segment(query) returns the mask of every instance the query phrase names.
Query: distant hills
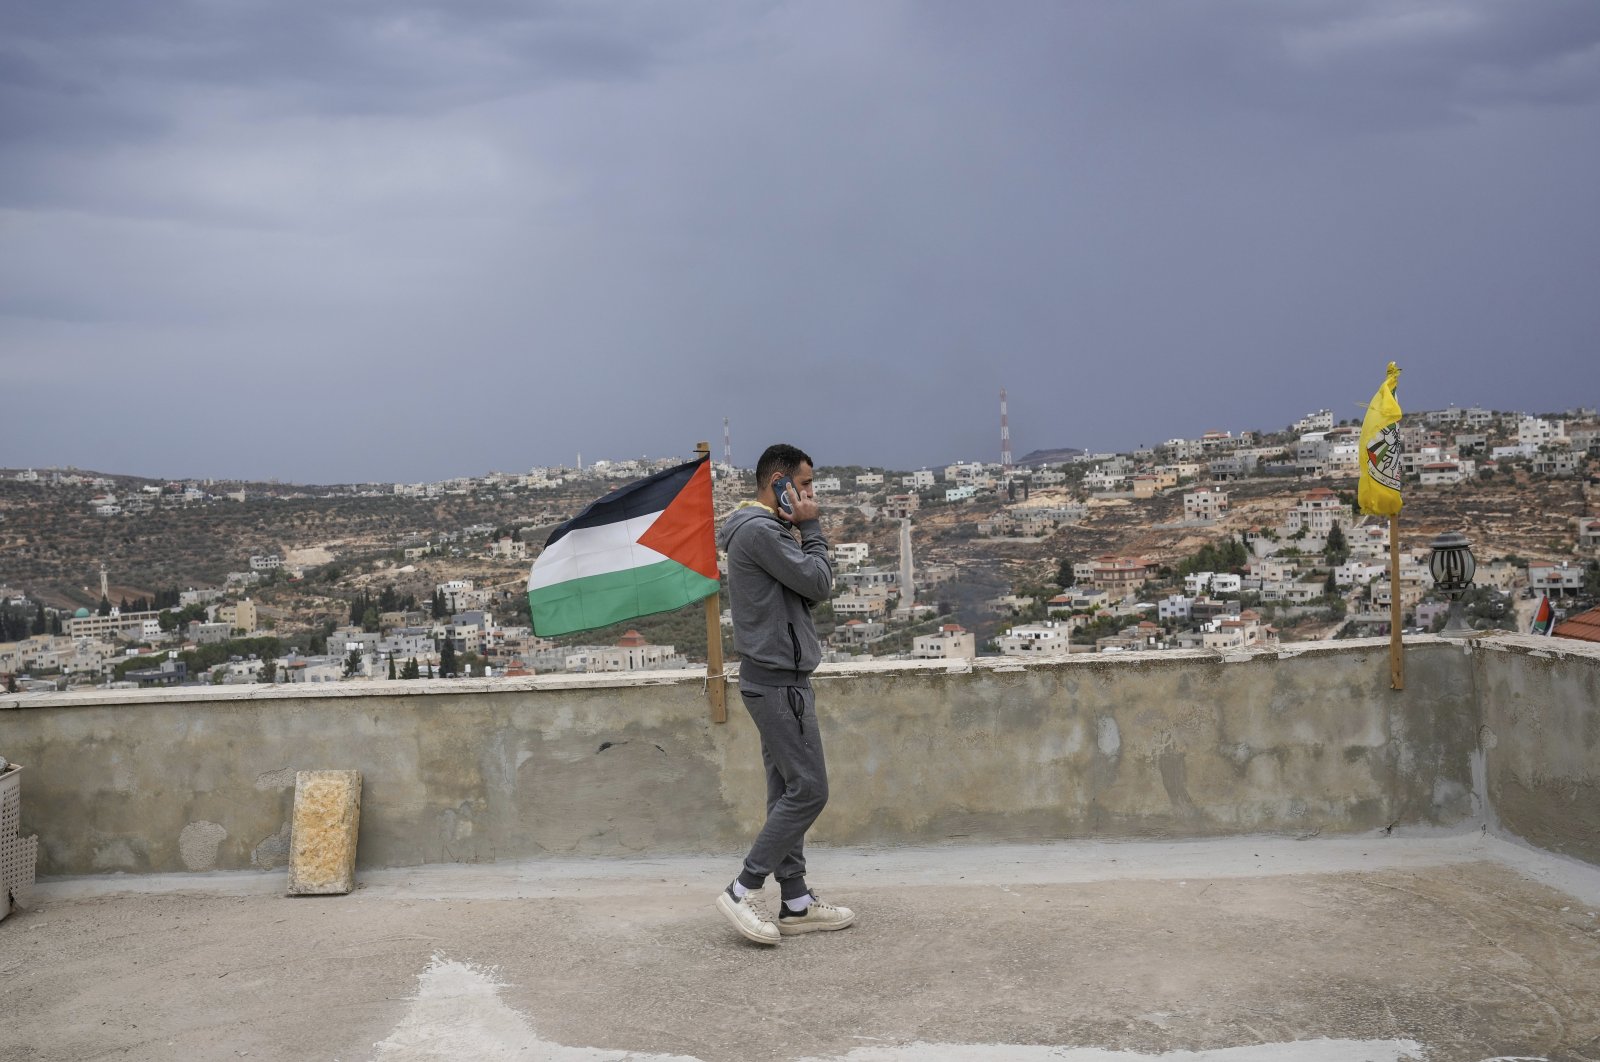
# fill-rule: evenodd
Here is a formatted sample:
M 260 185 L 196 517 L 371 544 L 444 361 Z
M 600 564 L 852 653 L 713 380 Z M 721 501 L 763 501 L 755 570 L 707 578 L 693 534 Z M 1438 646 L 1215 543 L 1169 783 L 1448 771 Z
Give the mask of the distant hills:
M 1075 458 L 1083 455 L 1086 451 L 1076 448 L 1062 448 L 1035 450 L 1025 455 L 1016 461 L 1017 465 L 1025 467 L 1036 467 L 1049 464 L 1059 464 L 1069 462 Z

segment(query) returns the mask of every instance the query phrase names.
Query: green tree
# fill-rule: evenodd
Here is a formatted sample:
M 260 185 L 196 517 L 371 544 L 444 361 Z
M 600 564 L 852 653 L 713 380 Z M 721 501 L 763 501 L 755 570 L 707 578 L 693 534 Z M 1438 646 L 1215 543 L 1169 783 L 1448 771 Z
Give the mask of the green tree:
M 401 671 L 400 677 L 404 680 L 414 680 L 421 677 L 420 669 L 416 657 L 411 657 Z
M 43 635 L 47 629 L 47 620 L 43 602 L 37 604 L 37 610 L 31 630 L 32 635 Z
M 396 667 L 393 655 L 390 653 L 388 661 L 387 678 L 394 681 L 397 677 Z
M 349 651 L 344 663 L 344 667 L 343 674 L 346 679 L 355 676 L 360 671 L 361 661 L 361 653 L 359 649 L 353 648 Z
M 1339 590 L 1334 571 L 1330 566 L 1324 585 L 1324 596 L 1331 598 L 1337 596 Z
M 1347 560 L 1349 551 L 1347 541 L 1340 525 L 1336 522 L 1332 527 L 1327 538 L 1324 554 L 1325 559 L 1330 566 L 1342 565 Z
M 439 671 L 440 677 L 454 677 L 456 673 L 456 657 L 454 644 L 452 639 L 446 637 L 442 641 L 440 649 L 440 664 Z
M 262 662 L 260 674 L 261 675 L 260 682 L 268 684 L 273 684 L 276 680 L 277 665 L 275 660 L 270 658 L 264 658 Z
M 102 617 L 109 616 L 111 609 L 111 605 L 108 598 L 103 594 L 97 610 L 97 614 Z
M 368 607 L 364 612 L 361 619 L 361 624 L 362 628 L 365 632 L 372 633 L 379 631 L 380 627 L 380 618 L 378 610 L 372 607 Z

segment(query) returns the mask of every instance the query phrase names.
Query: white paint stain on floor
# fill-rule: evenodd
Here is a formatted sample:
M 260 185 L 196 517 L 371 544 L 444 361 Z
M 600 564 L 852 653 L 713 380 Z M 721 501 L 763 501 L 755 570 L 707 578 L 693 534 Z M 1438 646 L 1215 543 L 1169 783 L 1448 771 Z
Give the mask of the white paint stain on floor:
M 388 1038 L 374 1045 L 373 1062 L 497 1062 L 513 1060 L 548 1062 L 701 1062 L 691 1056 L 567 1046 L 541 1039 L 526 1018 L 499 998 L 502 986 L 493 970 L 436 957 L 421 974 L 419 991 L 405 1017 Z M 1409 1040 L 1364 1041 L 1319 1039 L 1198 1051 L 1177 1051 L 1155 1054 L 1087 1048 L 1016 1045 L 916 1044 L 857 1048 L 841 1056 L 801 1059 L 796 1062 L 935 1062 L 958 1059 L 967 1062 L 1409 1062 L 1422 1062 L 1427 1056 L 1421 1045 Z

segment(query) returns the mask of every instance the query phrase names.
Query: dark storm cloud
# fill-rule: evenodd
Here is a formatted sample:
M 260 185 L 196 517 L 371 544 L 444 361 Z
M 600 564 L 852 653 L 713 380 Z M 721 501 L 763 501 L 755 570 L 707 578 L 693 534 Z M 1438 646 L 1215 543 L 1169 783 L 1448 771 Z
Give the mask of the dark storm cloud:
M 784 436 L 831 460 L 903 465 L 996 455 L 998 388 L 1009 387 L 1015 447 L 1125 447 L 1218 427 L 1274 427 L 1321 405 L 1351 416 L 1395 356 L 1410 403 L 1594 404 L 1600 131 L 1600 6 L 1583 2 L 1296 3 L 534 4 L 14 4 L 0 15 L 0 361 L 20 409 L 0 430 L 0 463 L 134 464 L 148 472 L 415 479 L 586 457 L 679 451 L 732 417 L 736 458 Z M 135 439 L 53 427 L 60 396 L 163 412 Z

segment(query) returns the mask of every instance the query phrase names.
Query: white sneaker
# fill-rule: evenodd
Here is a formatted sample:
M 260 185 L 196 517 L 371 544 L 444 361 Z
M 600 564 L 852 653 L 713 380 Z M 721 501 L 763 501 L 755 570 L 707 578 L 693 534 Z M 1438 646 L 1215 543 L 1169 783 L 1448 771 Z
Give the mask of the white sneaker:
M 818 931 L 828 931 L 844 929 L 852 924 L 855 916 L 851 909 L 822 902 L 813 890 L 811 904 L 801 912 L 792 912 L 785 904 L 781 909 L 777 928 L 781 935 L 786 936 Z
M 755 943 L 775 945 L 780 941 L 780 931 L 759 906 L 754 892 L 747 892 L 742 899 L 735 898 L 731 885 L 717 895 L 715 905 L 730 920 L 741 935 Z

